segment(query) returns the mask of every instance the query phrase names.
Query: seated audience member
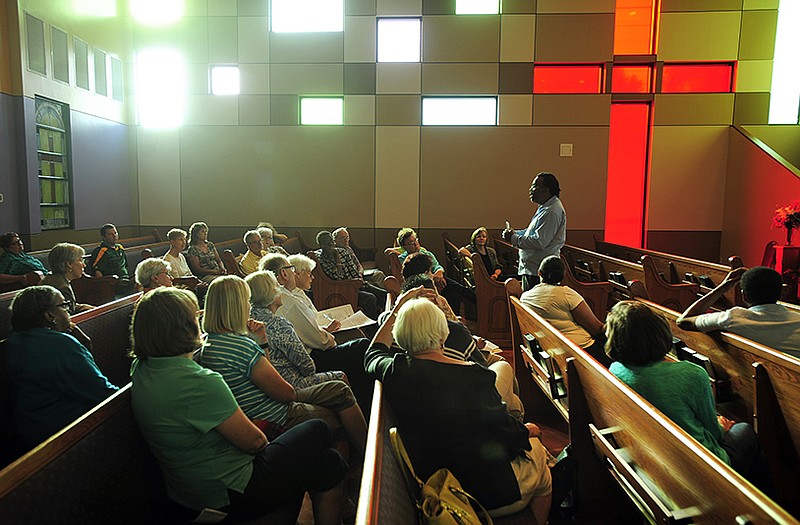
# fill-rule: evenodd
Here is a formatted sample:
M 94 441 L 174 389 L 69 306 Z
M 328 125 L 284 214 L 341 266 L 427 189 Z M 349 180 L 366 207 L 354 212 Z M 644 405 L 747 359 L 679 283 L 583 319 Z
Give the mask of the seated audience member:
M 300 424 L 269 442 L 262 432 L 246 417 L 221 375 L 192 361 L 193 351 L 202 344 L 197 318 L 198 302 L 189 291 L 163 287 L 145 294 L 135 308 L 132 325 L 133 350 L 136 356 L 132 369 L 131 404 L 137 423 L 163 471 L 169 498 L 183 510 L 187 523 L 207 507 L 227 513 L 233 521 L 251 520 L 290 504 L 298 514 L 304 492 L 311 491 L 315 504 L 315 523 L 339 524 L 340 484 L 348 467 L 339 453 L 331 448 L 331 434 L 323 421 L 310 421 Z
M 551 500 L 551 480 L 546 451 L 539 440 L 542 431 L 533 423 L 522 424 L 508 413 L 495 386 L 495 375 L 483 367 L 445 356 L 443 346 L 448 333 L 446 320 L 441 311 L 426 298 L 431 291 L 417 288 L 406 292 L 401 296 L 386 321 L 379 329 L 365 358 L 365 366 L 369 374 L 383 383 L 385 395 L 397 418 L 398 428 L 418 476 L 425 480 L 440 468 L 446 467 L 454 474 L 464 488 L 496 517 L 508 515 L 530 506 L 539 525 L 546 524 Z M 405 352 L 394 354 L 389 349 L 394 340 Z
M 205 301 L 205 311 L 202 323 L 208 337 L 200 353 L 201 364 L 221 374 L 233 393 L 245 414 L 250 418 L 289 428 L 309 419 L 318 418 L 325 420 L 333 431 L 343 427 L 351 443 L 360 453 L 364 452 L 366 440 L 366 425 L 364 417 L 348 385 L 342 381 L 332 380 L 297 390 L 283 378 L 271 363 L 264 324 L 249 318 L 250 308 L 250 290 L 245 281 L 236 276 L 227 276 L 214 281 L 209 288 Z
M 239 267 L 244 275 L 248 275 L 258 270 L 258 264 L 262 256 L 267 254 L 262 251 L 262 240 L 260 234 L 255 230 L 250 230 L 245 233 L 243 240 L 248 250 L 239 262 Z
M 520 300 L 534 310 L 574 343 L 586 351 L 606 368 L 612 363 L 604 351 L 605 339 L 603 323 L 598 319 L 580 294 L 569 287 L 561 284 L 565 274 L 565 268 L 559 256 L 548 256 L 541 262 L 538 273 L 541 282 L 521 295 Z
M 271 271 L 276 277 L 280 286 L 282 305 L 276 311 L 276 315 L 282 316 L 290 322 L 314 361 L 318 372 L 333 371 L 343 371 L 346 375 L 362 409 L 369 411 L 373 387 L 372 381 L 367 378 L 363 365 L 363 358 L 370 341 L 362 337 L 338 344 L 332 333 L 339 329 L 340 322 L 333 320 L 324 327 L 317 325 L 317 311 L 313 303 L 303 291 L 303 287 L 310 288 L 310 268 L 314 261 L 305 256 L 293 255 L 291 260 L 279 254 L 267 254 L 260 263 L 260 269 Z
M 252 273 L 245 278 L 251 293 L 251 315 L 254 320 L 264 323 L 270 361 L 283 378 L 295 388 L 301 388 L 332 380 L 346 380 L 345 374 L 340 371 L 316 372 L 316 367 L 308 352 L 289 321 L 275 313 L 282 304 L 282 298 L 277 280 L 272 272 L 262 270 Z
M 424 275 L 435 281 L 433 272 L 432 274 L 434 259 L 430 254 L 418 252 L 410 255 L 405 259 L 402 270 L 404 279 L 408 279 L 415 275 Z M 436 303 L 442 310 L 448 321 L 460 322 L 460 320 L 450 306 L 450 303 L 442 296 L 438 294 L 438 286 L 437 288 Z
M 420 246 L 419 240 L 414 230 L 410 228 L 404 228 L 398 231 L 397 242 L 402 251 L 399 255 L 400 262 L 403 263 L 409 255 L 416 253 L 422 253 L 430 256 L 432 260 L 432 274 L 436 285 L 442 295 L 447 299 L 456 315 L 459 315 L 462 300 L 466 298 L 474 302 L 475 298 L 474 292 L 444 275 L 444 269 L 439 263 L 433 253 L 426 249 Z
M 13 232 L 9 232 L 0 236 L 0 247 L 3 251 L 0 254 L 0 274 L 3 274 L 2 283 L 7 283 L 18 282 L 26 285 L 34 283 L 30 282 L 25 274 L 32 272 L 41 272 L 39 279 L 34 280 L 36 283 L 40 282 L 41 278 L 47 271 L 43 264 L 36 258 L 24 252 L 24 245 L 18 234 Z
M 121 295 L 127 295 L 135 292 L 135 283 L 130 280 L 130 276 L 125 249 L 118 241 L 118 233 L 116 227 L 111 223 L 103 225 L 100 229 L 101 243 L 91 252 L 89 273 L 95 277 L 112 276 L 117 276 L 119 280 L 116 286 L 116 294 Z
M 323 272 L 330 278 L 334 280 L 358 280 L 362 282 L 362 286 L 358 293 L 358 306 L 370 319 L 376 319 L 379 312 L 381 312 L 386 302 L 386 291 L 366 282 L 359 271 L 359 265 L 357 259 L 346 250 L 335 245 L 333 235 L 327 231 L 320 231 L 316 237 L 317 244 L 321 247 L 315 252 Z
M 91 409 L 117 390 L 100 371 L 87 347 L 78 340 L 89 341 L 70 320 L 67 301 L 59 291 L 50 286 L 31 286 L 18 293 L 12 303 L 11 323 L 13 330 L 5 344 L 6 364 L 13 388 L 14 410 L 18 436 L 26 447 L 35 446 Z
M 494 372 L 496 376 L 495 385 L 510 414 L 521 421 L 524 415 L 524 408 L 521 401 L 515 392 L 515 380 L 514 371 L 510 364 L 499 356 L 489 354 L 485 355 L 481 350 L 485 345 L 485 341 L 480 338 L 475 338 L 466 326 L 459 322 L 447 319 L 448 334 L 443 347 L 444 356 L 457 360 L 473 362 L 488 368 Z M 430 300 L 440 308 L 446 316 L 448 311 L 452 313 L 447 302 L 437 294 L 435 284 L 428 274 L 416 274 L 405 280 L 401 288 L 403 292 L 422 286 L 431 291 Z M 382 323 L 387 318 L 383 315 Z
M 277 253 L 288 257 L 288 254 L 285 249 L 275 243 L 274 239 L 275 235 L 274 231 L 270 227 L 260 226 L 257 231 L 261 237 L 262 252 L 265 254 L 272 253 Z
M 670 361 L 663 359 L 672 347 L 672 335 L 667 320 L 643 303 L 632 301 L 620 301 L 609 312 L 606 323 L 606 349 L 613 362 L 609 368 L 610 372 L 638 393 L 709 450 L 763 490 L 770 487 L 768 470 L 765 459 L 758 448 L 757 437 L 752 427 L 746 423 L 735 423 L 717 414 L 708 374 L 702 367 L 687 361 Z
M 502 273 L 502 265 L 499 263 L 496 252 L 493 248 L 487 245 L 488 239 L 488 230 L 484 227 L 480 227 L 473 232 L 470 239 L 470 243 L 459 250 L 459 253 L 465 256 L 465 266 L 470 269 L 472 268 L 472 262 L 471 255 L 477 253 L 479 254 L 488 274 L 491 279 L 498 279 Z
M 186 259 L 182 252 L 187 248 L 187 234 L 184 230 L 175 228 L 170 230 L 167 234 L 167 238 L 170 244 L 170 248 L 167 253 L 163 256 L 163 260 L 169 263 L 170 267 L 170 275 L 173 279 L 181 277 L 190 277 L 193 275 Z
M 259 230 L 261 228 L 268 228 L 273 235 L 273 239 L 274 243 L 278 244 L 282 244 L 288 240 L 288 238 L 286 235 L 278 233 L 275 227 L 270 222 L 262 221 L 257 224 L 256 230 Z
M 69 305 L 69 313 L 74 314 L 91 309 L 94 306 L 87 304 L 78 304 L 71 284 L 73 280 L 81 278 L 86 264 L 82 261 L 85 254 L 84 248 L 70 243 L 59 243 L 52 248 L 48 255 L 48 261 L 51 271 L 43 280 L 41 284 L 52 286 L 62 293 Z
M 677 320 L 681 329 L 707 332 L 718 330 L 725 330 L 794 356 L 800 358 L 800 314 L 791 311 L 776 302 L 781 298 L 782 280 L 779 272 L 766 267 L 759 266 L 748 269 L 740 268 L 732 270 L 718 286 L 690 306 Z M 713 313 L 706 313 L 724 294 L 735 286 L 740 281 L 742 296 L 749 308 L 743 308 L 737 306 L 725 311 Z
M 218 277 L 227 273 L 218 253 L 213 243 L 207 240 L 209 230 L 207 225 L 202 222 L 194 222 L 189 229 L 189 247 L 187 253 L 187 258 L 190 267 L 195 276 L 208 284 Z
M 137 265 L 135 273 L 136 282 L 141 286 L 144 292 L 163 286 L 171 287 L 173 283 L 170 273 L 170 264 L 159 258 L 149 258 L 142 261 Z
M 365 270 L 355 253 L 353 249 L 350 245 L 350 235 L 346 227 L 340 227 L 332 232 L 337 247 L 344 248 L 358 264 L 358 270 L 365 281 L 383 289 L 383 282 L 385 278 L 385 274 L 380 269 L 374 268 Z

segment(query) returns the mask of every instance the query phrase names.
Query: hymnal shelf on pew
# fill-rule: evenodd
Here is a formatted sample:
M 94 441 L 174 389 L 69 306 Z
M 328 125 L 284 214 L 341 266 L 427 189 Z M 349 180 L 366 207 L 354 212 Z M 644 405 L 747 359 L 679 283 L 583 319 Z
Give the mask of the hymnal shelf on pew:
M 341 326 L 337 331 L 360 328 L 376 323 L 376 321 L 369 318 L 360 310 L 354 313 L 352 305 L 346 304 L 340 306 L 331 308 L 318 312 L 316 321 L 320 328 L 324 328 L 329 325 L 331 321 L 336 320 L 340 322 Z

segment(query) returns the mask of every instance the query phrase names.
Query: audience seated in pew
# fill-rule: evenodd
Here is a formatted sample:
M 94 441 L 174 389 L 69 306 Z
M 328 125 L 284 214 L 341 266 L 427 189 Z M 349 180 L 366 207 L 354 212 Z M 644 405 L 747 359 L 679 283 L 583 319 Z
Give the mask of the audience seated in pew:
M 25 274 L 32 272 L 37 272 L 48 273 L 42 262 L 36 258 L 24 252 L 24 245 L 18 234 L 14 232 L 8 232 L 0 236 L 0 248 L 2 248 L 2 252 L 0 252 L 0 273 L 9 276 L 14 276 L 16 281 L 21 283 L 25 283 Z
M 118 280 L 115 289 L 116 294 L 120 296 L 129 295 L 135 291 L 135 284 L 131 279 L 125 249 L 118 241 L 118 234 L 117 229 L 113 224 L 107 223 L 100 228 L 101 243 L 93 250 L 90 258 L 89 273 L 95 277 L 112 276 L 118 276 Z
M 269 253 L 277 253 L 288 257 L 288 252 L 275 242 L 277 237 L 280 236 L 283 242 L 288 239 L 285 235 L 277 234 L 271 226 L 263 226 L 260 224 L 270 224 L 268 223 L 260 223 L 256 231 L 258 232 L 261 237 L 262 252 Z
M 403 263 L 402 274 L 403 280 L 408 279 L 415 275 L 424 275 L 436 282 L 435 274 L 433 273 L 435 260 L 430 254 L 419 252 L 408 256 Z M 460 319 L 451 307 L 449 301 L 444 297 L 438 293 L 440 289 L 438 285 L 437 286 L 435 301 L 445 315 L 446 319 L 450 321 L 460 322 Z
M 777 303 L 780 298 L 783 285 L 781 275 L 775 270 L 760 265 L 749 269 L 737 268 L 729 272 L 725 280 L 686 309 L 677 321 L 681 329 L 707 332 L 719 330 L 725 330 L 794 356 L 800 358 L 800 315 Z M 742 296 L 749 308 L 735 306 L 722 312 L 706 313 L 714 304 L 730 290 L 735 287 L 737 283 L 741 284 Z
M 193 351 L 202 343 L 196 315 L 199 304 L 190 292 L 173 288 L 162 287 L 145 294 L 134 312 L 132 333 L 136 360 L 133 366 L 131 396 L 134 415 L 164 474 L 168 497 L 184 511 L 188 521 L 213 509 L 226 514 L 236 521 L 257 518 L 294 500 L 298 511 L 303 492 L 310 491 L 315 502 L 315 522 L 319 524 L 339 524 L 341 494 L 340 485 L 348 467 L 339 453 L 331 448 L 330 431 L 323 421 L 309 421 L 300 424 L 268 442 L 265 436 L 245 415 L 227 384 L 219 374 L 202 367 L 192 360 Z
M 473 266 L 471 255 L 475 253 L 479 254 L 488 274 L 491 279 L 498 279 L 502 273 L 502 265 L 499 263 L 496 252 L 493 248 L 487 245 L 488 239 L 488 230 L 484 227 L 478 227 L 472 234 L 470 238 L 470 243 L 459 249 L 459 253 L 463 254 L 465 266 L 471 270 Z
M 767 494 L 773 493 L 766 459 L 759 449 L 756 434 L 750 425 L 742 422 L 736 423 L 717 414 L 707 371 L 697 365 L 686 361 L 670 361 L 663 359 L 672 348 L 672 335 L 667 320 L 643 303 L 632 301 L 622 301 L 614 306 L 608 315 L 606 327 L 607 337 L 606 347 L 609 355 L 614 361 L 608 370 L 651 403 L 713 453 Z
M 357 263 L 359 273 L 366 282 L 383 289 L 383 282 L 386 276 L 380 269 L 374 268 L 365 269 L 354 250 L 350 245 L 350 235 L 346 227 L 343 226 L 336 229 L 332 232 L 336 246 L 345 249 Z
M 262 248 L 262 239 L 260 234 L 255 230 L 249 230 L 244 234 L 243 241 L 247 247 L 247 251 L 238 262 L 240 271 L 246 276 L 258 270 L 258 263 L 265 253 Z
M 363 283 L 358 293 L 358 306 L 370 319 L 377 319 L 378 314 L 382 311 L 386 301 L 386 291 L 365 281 L 359 269 L 358 259 L 345 249 L 336 246 L 332 232 L 320 231 L 315 238 L 319 248 L 315 252 L 322 270 L 330 278 L 336 280 L 358 280 Z
M 209 231 L 207 224 L 203 222 L 195 222 L 190 227 L 188 240 L 189 246 L 187 252 L 187 260 L 193 273 L 204 282 L 209 283 L 218 277 L 227 273 L 219 255 L 213 243 L 207 240 Z
M 12 302 L 11 324 L 13 331 L 5 342 L 5 360 L 13 391 L 15 426 L 22 446 L 32 448 L 92 408 L 118 389 L 100 371 L 87 347 L 92 345 L 86 335 L 70 321 L 67 302 L 61 292 L 50 286 L 33 286 L 20 291 Z
M 255 320 L 264 323 L 267 345 L 269 349 L 269 361 L 286 381 L 296 388 L 302 388 L 333 380 L 347 381 L 346 376 L 342 371 L 317 372 L 314 362 L 290 322 L 276 313 L 283 303 L 277 279 L 272 272 L 260 270 L 249 275 L 244 279 L 250 289 L 251 317 Z
M 290 259 L 275 253 L 266 255 L 260 262 L 260 269 L 271 271 L 279 282 L 283 305 L 275 312 L 290 322 L 316 364 L 317 371 L 341 370 L 346 374 L 356 398 L 363 410 L 371 406 L 372 385 L 363 368 L 363 357 L 369 345 L 369 339 L 360 337 L 338 344 L 333 334 L 340 329 L 340 323 L 334 320 L 324 327 L 317 325 L 317 311 L 312 301 L 303 291 L 311 287 L 311 272 L 314 262 L 311 258 L 297 254 Z
M 266 221 L 262 221 L 257 224 L 256 230 L 259 230 L 261 228 L 268 228 L 272 234 L 271 238 L 275 244 L 282 244 L 288 240 L 288 236 L 277 232 L 277 230 L 272 223 Z
M 142 261 L 136 266 L 135 277 L 137 284 L 141 287 L 144 292 L 163 286 L 171 287 L 174 283 L 170 274 L 170 264 L 162 259 L 158 258 L 149 258 Z
M 174 228 L 167 233 L 167 237 L 170 247 L 168 251 L 162 258 L 170 264 L 170 275 L 173 279 L 181 277 L 189 277 L 193 275 L 189 267 L 188 262 L 182 252 L 187 248 L 187 234 L 183 229 Z
M 43 280 L 41 284 L 52 286 L 61 292 L 65 299 L 69 304 L 69 313 L 73 314 L 88 310 L 94 307 L 93 305 L 77 303 L 73 289 L 70 283 L 74 280 L 82 277 L 86 265 L 83 260 L 86 251 L 80 246 L 69 243 L 57 243 L 48 254 L 48 261 L 51 271 Z
M 364 417 L 349 386 L 342 381 L 332 380 L 302 388 L 296 388 L 278 373 L 269 358 L 267 336 L 264 323 L 250 319 L 250 289 L 243 279 L 235 276 L 227 276 L 217 280 L 209 287 L 202 324 L 208 337 L 200 352 L 199 360 L 202 365 L 220 373 L 230 387 L 246 415 L 252 419 L 266 421 L 274 427 L 291 427 L 309 419 L 318 418 L 325 420 L 332 430 L 344 428 L 351 445 L 363 455 L 366 438 L 366 425 Z
M 444 314 L 429 300 L 434 294 L 425 288 L 415 288 L 402 294 L 385 323 L 379 329 L 365 358 L 365 365 L 371 376 L 383 382 L 385 394 L 397 417 L 398 426 L 418 476 L 425 480 L 442 466 L 450 469 L 464 488 L 495 516 L 512 514 L 530 506 L 539 525 L 546 523 L 551 501 L 551 481 L 546 452 L 540 441 L 541 431 L 534 423 L 523 424 L 509 415 L 494 385 L 496 377 L 483 367 L 446 357 L 442 351 L 448 329 Z M 405 353 L 392 354 L 390 349 L 395 339 Z
M 411 228 L 403 228 L 398 232 L 397 239 L 397 244 L 400 248 L 398 258 L 402 265 L 410 255 L 417 253 L 422 253 L 431 257 L 432 261 L 432 274 L 436 285 L 440 292 L 447 299 L 456 315 L 460 314 L 462 300 L 468 300 L 475 303 L 475 296 L 474 291 L 468 289 L 464 286 L 446 277 L 444 269 L 439 263 L 433 253 L 420 245 L 419 239 L 415 231 Z M 405 269 L 403 272 L 405 277 Z
M 561 284 L 565 276 L 565 267 L 559 255 L 545 257 L 541 262 L 538 273 L 541 282 L 522 294 L 519 300 L 531 307 L 567 337 L 606 367 L 612 363 L 604 351 L 605 340 L 603 323 L 598 319 L 581 295 L 570 287 Z

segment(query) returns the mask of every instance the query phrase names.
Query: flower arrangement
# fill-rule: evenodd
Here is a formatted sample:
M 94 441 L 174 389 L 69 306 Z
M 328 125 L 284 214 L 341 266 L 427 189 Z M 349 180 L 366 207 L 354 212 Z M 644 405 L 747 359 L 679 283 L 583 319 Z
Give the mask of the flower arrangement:
M 791 244 L 792 233 L 794 228 L 800 227 L 800 200 L 794 200 L 785 206 L 776 208 L 772 223 L 772 228 L 786 228 L 787 232 L 787 245 Z

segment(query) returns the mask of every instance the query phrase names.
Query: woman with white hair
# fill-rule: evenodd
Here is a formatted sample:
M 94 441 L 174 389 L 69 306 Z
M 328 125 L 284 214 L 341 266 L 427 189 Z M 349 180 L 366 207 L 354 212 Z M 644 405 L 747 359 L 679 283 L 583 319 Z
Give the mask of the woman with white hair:
M 172 286 L 173 281 L 170 275 L 170 264 L 162 259 L 152 257 L 142 261 L 137 265 L 135 275 L 136 282 L 141 286 L 144 292 L 146 292 L 161 286 Z
M 270 353 L 270 361 L 284 379 L 296 388 L 302 388 L 333 380 L 347 380 L 343 371 L 316 372 L 316 366 L 296 332 L 291 322 L 276 314 L 277 309 L 281 307 L 283 303 L 280 288 L 276 278 L 272 272 L 262 270 L 252 273 L 245 278 L 251 292 L 251 315 L 253 319 L 264 323 L 267 343 Z
M 86 266 L 83 260 L 85 253 L 83 247 L 70 243 L 57 243 L 48 254 L 48 262 L 51 272 L 43 280 L 41 284 L 51 286 L 61 292 L 69 306 L 69 313 L 73 314 L 92 309 L 92 304 L 78 304 L 70 282 L 81 277 Z
M 539 525 L 546 524 L 551 499 L 551 479 L 545 450 L 540 441 L 541 431 L 534 423 L 522 424 L 509 415 L 495 387 L 495 375 L 484 367 L 445 356 L 443 346 L 448 334 L 447 322 L 441 310 L 428 299 L 432 294 L 431 290 L 416 287 L 401 296 L 386 321 L 379 329 L 365 358 L 365 366 L 369 374 L 383 382 L 385 394 L 397 418 L 399 429 L 418 476 L 425 480 L 443 466 L 451 470 L 462 486 L 496 517 L 512 514 L 530 506 Z M 389 350 L 393 337 L 405 353 L 394 354 Z

